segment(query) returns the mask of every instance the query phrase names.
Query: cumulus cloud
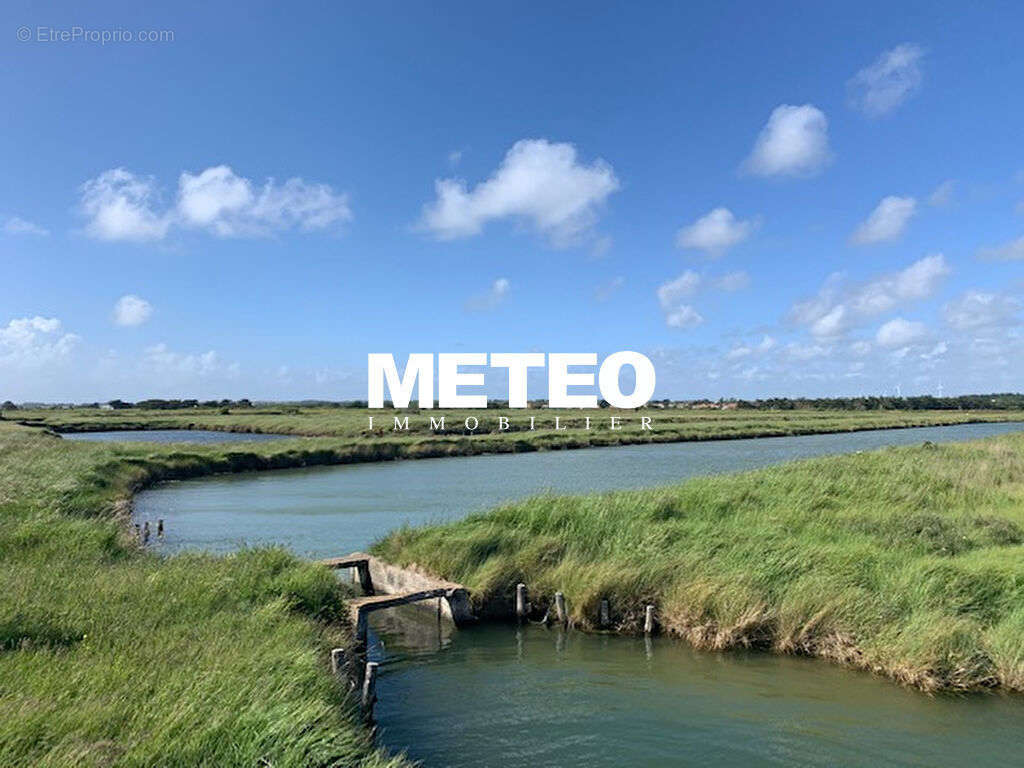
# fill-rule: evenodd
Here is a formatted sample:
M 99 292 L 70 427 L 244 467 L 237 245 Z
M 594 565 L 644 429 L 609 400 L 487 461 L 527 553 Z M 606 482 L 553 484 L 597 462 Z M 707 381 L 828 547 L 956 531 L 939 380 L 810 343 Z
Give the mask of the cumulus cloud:
M 872 117 L 879 117 L 893 111 L 920 87 L 922 81 L 921 62 L 925 52 L 920 46 L 906 43 L 882 53 L 877 60 L 857 73 L 848 83 L 851 105 Z
M 162 240 L 174 226 L 205 229 L 221 237 L 242 237 L 263 236 L 292 228 L 308 231 L 325 228 L 352 218 L 346 195 L 335 193 L 328 185 L 308 183 L 299 178 L 288 179 L 281 185 L 270 178 L 259 188 L 249 179 L 239 176 L 228 166 L 222 165 L 206 169 L 194 175 L 187 172 L 180 175 L 176 204 L 170 208 L 160 206 L 160 196 L 154 179 L 138 176 L 122 168 L 108 170 L 82 185 L 81 213 L 87 218 L 85 230 L 88 235 L 102 240 L 151 241 Z
M 900 318 L 896 318 L 882 325 L 878 330 L 876 336 L 876 342 L 883 347 L 890 348 L 901 347 L 918 342 L 927 336 L 927 328 L 922 322 L 910 321 Z
M 46 236 L 50 234 L 49 230 L 17 216 L 11 216 L 6 219 L 3 226 L 3 230 L 6 234 L 17 235 L 23 235 Z
M 851 237 L 852 242 L 859 244 L 874 244 L 894 240 L 902 235 L 910 219 L 914 215 L 916 208 L 916 200 L 911 197 L 904 198 L 893 196 L 884 197 L 869 216 L 857 229 Z
M 689 305 L 681 304 L 666 312 L 665 318 L 666 324 L 670 327 L 684 329 L 689 329 L 697 326 L 703 323 L 704 319 L 695 308 Z
M 1015 297 L 1003 294 L 988 293 L 975 290 L 970 290 L 944 307 L 945 319 L 950 326 L 958 330 L 968 330 L 1015 325 L 1019 323 L 1019 314 L 1022 308 L 1022 302 Z
M 1024 236 L 1017 239 L 999 246 L 983 248 L 978 251 L 978 257 L 986 260 L 1011 261 L 1024 260 Z
M 503 277 L 495 280 L 491 285 L 488 291 L 471 298 L 466 302 L 466 307 L 467 311 L 479 312 L 492 310 L 499 306 L 505 299 L 511 287 L 508 279 Z
M 751 153 L 742 166 L 742 170 L 756 175 L 769 176 L 778 175 L 809 176 L 821 170 L 831 159 L 828 138 L 828 121 L 823 112 L 811 104 L 801 106 L 781 105 L 775 109 L 757 139 Z
M 126 327 L 133 327 L 145 323 L 151 315 L 153 310 L 152 305 L 147 301 L 133 294 L 122 296 L 114 305 L 114 323 L 119 326 Z
M 282 185 L 269 178 L 258 190 L 251 181 L 234 173 L 230 167 L 223 165 L 209 168 L 196 175 L 182 173 L 179 182 L 178 212 L 184 224 L 208 229 L 221 237 L 260 236 L 292 228 L 308 231 L 327 228 L 333 224 L 350 221 L 352 216 L 346 195 L 335 193 L 327 184 L 310 184 L 299 178 L 288 179 Z
M 575 146 L 569 143 L 555 143 L 542 139 L 523 139 L 514 144 L 490 178 L 469 189 L 463 179 L 440 179 L 435 182 L 436 199 L 424 207 L 420 226 L 444 241 L 479 234 L 488 222 L 504 219 L 523 221 L 531 225 L 557 247 L 566 247 L 579 241 L 595 225 L 601 206 L 620 185 L 611 166 L 600 158 L 589 164 L 579 162 Z
M 164 342 L 146 348 L 142 360 L 142 367 L 150 372 L 162 375 L 172 375 L 177 377 L 198 378 L 220 376 L 235 377 L 239 372 L 239 364 L 224 362 L 217 352 L 212 350 L 202 353 L 182 353 L 171 350 Z
M 790 323 L 808 328 L 816 337 L 832 337 L 841 335 L 851 328 L 863 323 L 872 318 L 911 302 L 930 297 L 951 270 L 943 255 L 937 254 L 920 259 L 901 271 L 884 275 L 860 284 L 846 285 L 841 274 L 833 274 L 827 279 L 815 297 L 794 304 L 789 314 Z
M 657 292 L 659 302 L 664 309 L 668 309 L 678 304 L 681 299 L 692 297 L 700 287 L 702 279 L 699 274 L 691 270 L 687 270 L 678 277 L 658 287 Z
M 6 326 L 0 327 L 0 365 L 6 368 L 17 369 L 27 369 L 36 368 L 67 358 L 81 338 L 72 333 L 62 333 L 62 325 L 59 319 L 35 316 L 10 320 Z
M 955 182 L 952 180 L 946 180 L 937 186 L 930 195 L 928 199 L 929 204 L 934 207 L 943 207 L 949 205 L 952 201 L 953 195 L 955 188 Z
M 158 202 L 158 195 L 154 180 L 137 176 L 123 168 L 116 168 L 104 172 L 95 178 L 84 183 L 81 188 L 81 211 L 88 219 L 85 230 L 88 235 L 98 239 L 111 241 L 122 240 L 141 242 L 161 239 L 167 234 L 171 221 L 170 212 L 157 212 L 154 207 Z
M 658 300 L 664 314 L 666 324 L 670 327 L 685 329 L 691 328 L 703 323 L 704 319 L 694 307 L 683 301 L 695 296 L 701 285 L 702 279 L 699 274 L 691 270 L 687 270 L 676 278 L 659 286 L 656 292 Z
M 737 219 L 729 209 L 719 206 L 698 219 L 693 223 L 679 230 L 676 237 L 676 243 L 679 248 L 702 250 L 713 256 L 720 255 L 733 246 L 748 238 L 758 224 L 753 220 L 742 221 Z

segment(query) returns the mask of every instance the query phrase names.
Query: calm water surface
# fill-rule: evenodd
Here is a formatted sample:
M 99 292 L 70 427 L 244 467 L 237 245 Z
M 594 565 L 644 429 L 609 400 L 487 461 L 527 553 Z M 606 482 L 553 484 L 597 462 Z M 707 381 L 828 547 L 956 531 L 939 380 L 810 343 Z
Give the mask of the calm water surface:
M 437 623 L 430 613 L 412 608 L 375 614 L 373 654 L 383 662 L 376 713 L 383 745 L 436 767 L 577 766 L 807 765 L 912 766 L 1017 765 L 1022 764 L 1024 705 L 1019 698 L 995 696 L 929 698 L 867 675 L 808 660 L 743 653 L 705 654 L 676 641 L 563 633 L 538 627 L 484 626 L 461 631 Z M 783 438 L 655 445 L 356 465 L 217 477 L 167 484 L 138 495 L 135 507 L 140 519 L 164 518 L 168 529 L 163 548 L 227 550 L 245 543 L 281 543 L 309 556 L 337 555 L 363 548 L 397 525 L 449 519 L 540 491 L 599 491 L 671 483 L 696 475 L 749 469 L 799 458 L 916 443 L 965 440 L 1023 430 L 1024 424 L 981 424 Z
M 373 463 L 227 475 L 165 484 L 137 495 L 134 509 L 141 519 L 165 518 L 168 534 L 163 546 L 172 551 L 181 548 L 224 551 L 248 544 L 281 543 L 310 558 L 334 556 L 362 549 L 404 522 L 415 525 L 451 519 L 542 491 L 590 492 L 668 484 L 698 475 L 746 470 L 801 458 L 879 448 L 884 446 L 965 440 L 1024 430 L 1024 423 L 1000 423 L 773 438 L 628 446 L 563 451 Z
M 285 438 L 291 436 L 256 433 L 238 433 L 210 430 L 120 430 L 74 433 L 65 433 L 61 435 L 64 439 L 80 441 L 113 442 L 191 443 L 199 444 L 241 442 L 260 442 Z
M 842 669 L 819 661 L 754 653 L 706 653 L 667 638 L 629 638 L 568 633 L 536 627 L 488 626 L 438 636 L 437 628 L 411 631 L 393 618 L 375 627 L 386 651 L 376 647 L 382 663 L 376 711 L 382 744 L 431 766 L 529 768 L 540 766 L 621 768 L 625 766 L 1005 766 L 1022 764 L 1024 704 L 1016 698 L 993 695 L 967 698 L 928 697 L 865 674 Z

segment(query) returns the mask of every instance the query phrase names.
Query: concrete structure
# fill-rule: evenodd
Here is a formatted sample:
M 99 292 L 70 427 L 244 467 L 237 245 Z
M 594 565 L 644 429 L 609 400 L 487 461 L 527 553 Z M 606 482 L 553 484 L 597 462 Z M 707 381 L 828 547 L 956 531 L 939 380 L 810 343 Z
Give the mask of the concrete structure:
M 329 568 L 356 568 L 365 595 L 348 601 L 351 618 L 356 631 L 357 640 L 365 644 L 368 616 L 372 611 L 438 599 L 438 608 L 442 616 L 449 618 L 458 626 L 474 621 L 467 590 L 459 584 L 435 578 L 414 567 L 400 568 L 368 554 L 356 552 L 347 556 L 320 561 Z

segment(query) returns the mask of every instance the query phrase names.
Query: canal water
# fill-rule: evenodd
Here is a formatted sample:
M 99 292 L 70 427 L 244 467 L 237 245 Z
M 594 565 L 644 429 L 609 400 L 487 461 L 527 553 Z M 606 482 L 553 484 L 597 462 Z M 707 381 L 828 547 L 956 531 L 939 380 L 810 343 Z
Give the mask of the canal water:
M 678 641 L 561 632 L 540 627 L 484 626 L 458 631 L 430 620 L 430 612 L 409 608 L 374 616 L 372 653 L 382 662 L 376 714 L 382 744 L 433 767 L 775 765 L 951 766 L 1020 764 L 1024 704 L 1018 696 L 928 697 L 866 674 L 833 667 L 823 662 L 764 654 L 699 652 Z M 532 493 L 594 491 L 673 483 L 696 475 L 749 469 L 799 458 L 908 444 L 965 440 L 1023 430 L 1024 424 L 982 424 L 781 438 L 670 444 L 368 464 L 214 477 L 166 484 L 138 495 L 134 509 L 139 519 L 166 519 L 165 549 L 228 550 L 244 544 L 280 543 L 311 557 L 338 555 L 363 548 L 397 525 L 450 519 Z
M 62 433 L 61 438 L 76 441 L 113 442 L 187 443 L 202 444 L 242 442 L 261 442 L 286 438 L 292 436 L 260 433 L 239 433 L 211 430 L 164 429 L 166 430 L 119 430 L 73 433 Z
M 967 440 L 1024 430 L 1024 423 L 992 423 L 789 437 L 641 445 L 557 451 L 373 463 L 225 475 L 168 483 L 137 495 L 134 508 L 140 519 L 164 518 L 168 533 L 163 546 L 169 551 L 184 549 L 227 551 L 246 544 L 279 543 L 306 557 L 331 557 L 363 549 L 389 531 L 405 523 L 415 525 L 453 519 L 512 500 L 547 491 L 574 493 L 636 488 L 675 483 L 694 476 L 753 469 L 796 459 L 874 449 L 886 446 Z

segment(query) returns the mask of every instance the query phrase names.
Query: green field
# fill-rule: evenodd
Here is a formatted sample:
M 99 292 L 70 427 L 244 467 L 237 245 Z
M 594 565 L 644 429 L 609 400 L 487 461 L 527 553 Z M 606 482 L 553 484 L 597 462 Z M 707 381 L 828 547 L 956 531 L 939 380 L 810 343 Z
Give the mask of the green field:
M 328 674 L 328 648 L 347 642 L 341 622 L 346 594 L 328 572 L 279 550 L 246 551 L 232 556 L 180 555 L 159 558 L 138 548 L 128 530 L 127 502 L 134 491 L 160 480 L 236 471 L 403 458 L 582 447 L 628 441 L 703 439 L 1023 418 L 1016 412 L 686 412 L 652 415 L 657 432 L 555 431 L 450 435 L 363 432 L 365 412 L 331 409 L 278 413 L 256 409 L 232 414 L 190 412 L 8 411 L 0 427 L 0 667 L 0 764 L 4 766 L 299 766 L 400 765 L 401 760 L 377 752 L 340 684 Z M 1021 542 L 1024 439 L 1008 439 L 824 460 L 751 474 L 695 481 L 678 488 L 584 498 L 539 498 L 441 529 L 397 532 L 378 549 L 390 558 L 419 562 L 468 584 L 483 601 L 505 594 L 524 578 L 540 598 L 562 588 L 580 625 L 587 626 L 602 595 L 609 597 L 622 630 L 635 629 L 643 602 L 656 601 L 665 628 L 708 648 L 750 645 L 825 656 L 892 675 L 922 688 L 1000 686 L 1024 689 L 1024 560 Z M 63 440 L 44 429 L 191 427 L 326 435 L 265 442 L 212 445 L 87 443 Z M 486 425 L 499 414 L 472 412 Z
M 697 479 L 673 487 L 587 496 L 541 496 L 449 524 L 397 531 L 375 546 L 378 555 L 400 564 L 414 562 L 470 588 L 479 607 L 509 602 L 516 582 L 528 583 L 533 601 L 550 601 L 555 590 L 564 591 L 575 624 L 592 628 L 603 597 L 611 602 L 613 621 L 623 632 L 640 629 L 644 604 L 655 603 L 662 629 L 704 648 L 753 647 L 816 656 L 874 671 L 925 690 L 1024 689 L 1024 434 L 960 444 L 889 449 L 856 455 L 811 460 L 748 473 Z
M 188 555 L 164 558 L 141 551 L 125 530 L 124 502 L 133 487 L 147 480 L 155 456 L 172 454 L 174 448 L 123 450 L 108 445 L 67 442 L 41 432 L 4 424 L 0 429 L 0 657 L 0 766 L 296 766 L 397 766 L 404 762 L 377 753 L 341 685 L 328 674 L 328 648 L 347 644 L 340 621 L 345 599 L 331 572 L 278 550 L 250 551 L 227 557 Z
M 437 410 L 414 410 L 400 411 L 345 408 L 268 407 L 235 409 L 223 414 L 219 409 L 145 410 L 61 409 L 5 411 L 4 418 L 66 432 L 124 429 L 198 429 L 285 434 L 299 436 L 341 438 L 346 446 L 373 446 L 382 450 L 381 460 L 395 457 L 388 454 L 398 446 L 402 455 L 447 455 L 538 450 L 638 443 L 781 436 L 871 429 L 961 424 L 971 422 L 1024 420 L 1023 411 L 1004 410 L 866 411 L 813 410 L 705 410 L 648 408 L 635 411 L 600 409 L 590 411 L 537 409 Z M 431 431 L 430 418 L 445 417 L 445 431 Z M 394 430 L 395 416 L 408 420 L 408 430 Z M 479 426 L 471 431 L 465 428 L 465 419 L 479 419 Z M 508 417 L 509 430 L 499 430 L 499 417 Z M 642 429 L 641 418 L 649 416 L 651 430 Z M 621 419 L 616 430 L 611 427 L 611 416 Z M 556 416 L 564 429 L 554 430 Z M 590 417 L 591 429 L 585 429 L 585 418 Z M 535 429 L 530 430 L 530 416 L 535 418 Z M 368 427 L 370 415 L 374 417 L 374 429 Z M 339 442 L 329 443 L 337 450 Z

